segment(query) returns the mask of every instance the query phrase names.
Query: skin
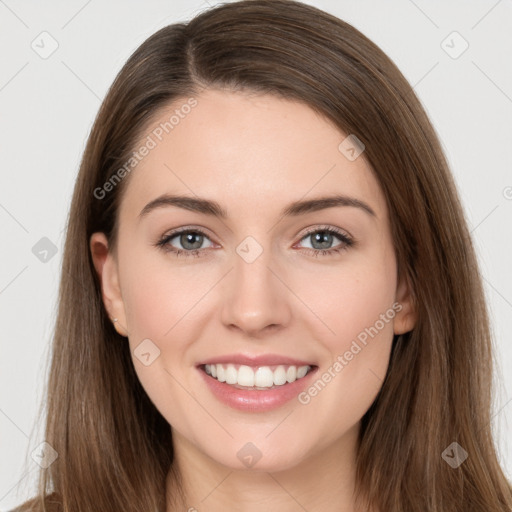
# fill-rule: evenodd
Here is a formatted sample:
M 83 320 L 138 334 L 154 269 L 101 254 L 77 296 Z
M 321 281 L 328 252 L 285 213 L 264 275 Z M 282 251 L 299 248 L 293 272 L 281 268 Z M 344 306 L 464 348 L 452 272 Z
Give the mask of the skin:
M 387 370 L 393 335 L 412 330 L 416 317 L 407 280 L 399 280 L 385 198 L 363 154 L 351 162 L 337 148 L 346 135 L 305 104 L 268 95 L 207 89 L 196 97 L 198 104 L 138 165 L 129 178 L 120 208 L 117 255 L 110 249 L 104 233 L 94 233 L 90 240 L 91 253 L 102 284 L 103 301 L 119 332 L 128 336 L 134 367 L 147 394 L 172 427 L 177 466 L 184 480 L 185 503 L 169 504 L 167 510 L 260 511 L 263 503 L 267 511 L 356 511 L 353 494 L 357 435 L 362 417 L 375 399 Z M 201 360 L 230 353 L 283 354 L 313 362 L 321 375 L 347 350 L 359 333 L 376 322 L 397 301 L 403 307 L 333 379 L 306 405 L 293 400 L 273 411 L 254 413 L 235 410 L 214 399 L 195 367 Z M 158 208 L 139 220 L 142 207 L 164 192 L 215 199 L 229 213 L 226 221 L 173 206 Z M 334 194 L 344 194 L 364 201 L 375 211 L 375 218 L 356 207 L 334 207 L 294 217 L 279 217 L 281 210 L 292 201 Z M 173 229 L 190 226 L 206 231 L 201 256 L 177 257 L 154 244 Z M 339 254 L 312 256 L 319 246 L 306 230 L 334 226 L 358 242 Z M 238 255 L 235 248 L 249 235 L 263 247 L 261 254 L 251 265 Z M 159 347 L 161 355 L 147 367 L 132 353 L 145 338 Z M 249 441 L 263 454 L 252 468 L 245 467 L 236 454 Z M 184 102 L 183 98 L 158 113 L 145 136 Z M 168 244 L 186 251 L 178 236 Z M 334 235 L 328 250 L 344 243 Z M 172 477 L 168 475 L 168 494 L 172 494 Z

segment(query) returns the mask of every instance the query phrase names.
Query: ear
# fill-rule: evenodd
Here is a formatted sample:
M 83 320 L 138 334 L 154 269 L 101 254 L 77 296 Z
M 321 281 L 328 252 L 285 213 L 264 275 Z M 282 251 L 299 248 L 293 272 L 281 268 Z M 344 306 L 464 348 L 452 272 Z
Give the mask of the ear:
M 100 232 L 95 232 L 90 239 L 90 249 L 95 269 L 101 283 L 102 299 L 108 314 L 112 321 L 117 332 L 123 336 L 128 336 L 125 309 L 119 284 L 118 266 L 116 260 L 108 246 L 108 241 L 104 233 Z
M 396 300 L 401 306 L 401 308 L 395 316 L 394 321 L 394 333 L 398 335 L 406 333 L 413 329 L 417 320 L 417 314 L 414 296 L 412 292 L 412 288 L 406 275 L 403 275 L 397 287 Z

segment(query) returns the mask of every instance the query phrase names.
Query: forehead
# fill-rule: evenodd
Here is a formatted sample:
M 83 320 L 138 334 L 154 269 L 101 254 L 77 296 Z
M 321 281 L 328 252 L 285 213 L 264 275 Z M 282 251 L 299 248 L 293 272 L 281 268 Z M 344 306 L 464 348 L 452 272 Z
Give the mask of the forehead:
M 245 213 L 280 211 L 284 205 L 299 199 L 335 193 L 346 194 L 371 203 L 379 218 L 386 214 L 385 198 L 363 154 L 351 161 L 339 147 L 347 136 L 328 120 L 303 103 L 270 95 L 214 90 L 207 90 L 194 97 L 194 103 L 188 98 L 181 98 L 159 110 L 143 133 L 135 150 L 144 144 L 150 148 L 131 173 L 121 205 L 121 216 L 136 217 L 147 202 L 164 193 L 206 197 L 217 200 L 233 216 Z

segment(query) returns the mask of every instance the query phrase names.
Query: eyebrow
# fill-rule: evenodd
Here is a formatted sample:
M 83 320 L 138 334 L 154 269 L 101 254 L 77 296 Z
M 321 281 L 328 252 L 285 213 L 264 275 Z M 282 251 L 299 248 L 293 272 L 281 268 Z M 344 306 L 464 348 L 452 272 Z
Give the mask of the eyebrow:
M 139 214 L 139 220 L 146 216 L 152 211 L 158 208 L 172 206 L 207 215 L 223 219 L 228 219 L 227 211 L 218 203 L 212 200 L 196 197 L 178 195 L 164 194 L 149 202 L 142 210 Z M 358 199 L 342 195 L 332 195 L 306 200 L 300 200 L 292 202 L 282 210 L 281 216 L 297 216 L 334 207 L 353 207 L 358 208 L 365 212 L 369 215 L 376 218 L 377 216 L 373 209 L 366 203 Z

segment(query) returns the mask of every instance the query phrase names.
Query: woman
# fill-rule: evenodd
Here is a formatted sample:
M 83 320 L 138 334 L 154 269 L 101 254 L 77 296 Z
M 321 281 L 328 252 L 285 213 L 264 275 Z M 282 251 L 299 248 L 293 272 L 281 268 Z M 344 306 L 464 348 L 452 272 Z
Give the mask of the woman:
M 39 496 L 19 510 L 111 511 L 244 510 L 501 511 L 512 510 L 512 492 L 495 455 L 490 425 L 491 339 L 480 274 L 460 202 L 437 136 L 412 89 L 397 68 L 379 48 L 350 25 L 315 8 L 297 2 L 253 0 L 222 5 L 201 14 L 187 24 L 168 25 L 144 42 L 121 70 L 102 105 L 87 144 L 75 188 L 68 226 L 48 397 L 46 468 L 41 471 Z

